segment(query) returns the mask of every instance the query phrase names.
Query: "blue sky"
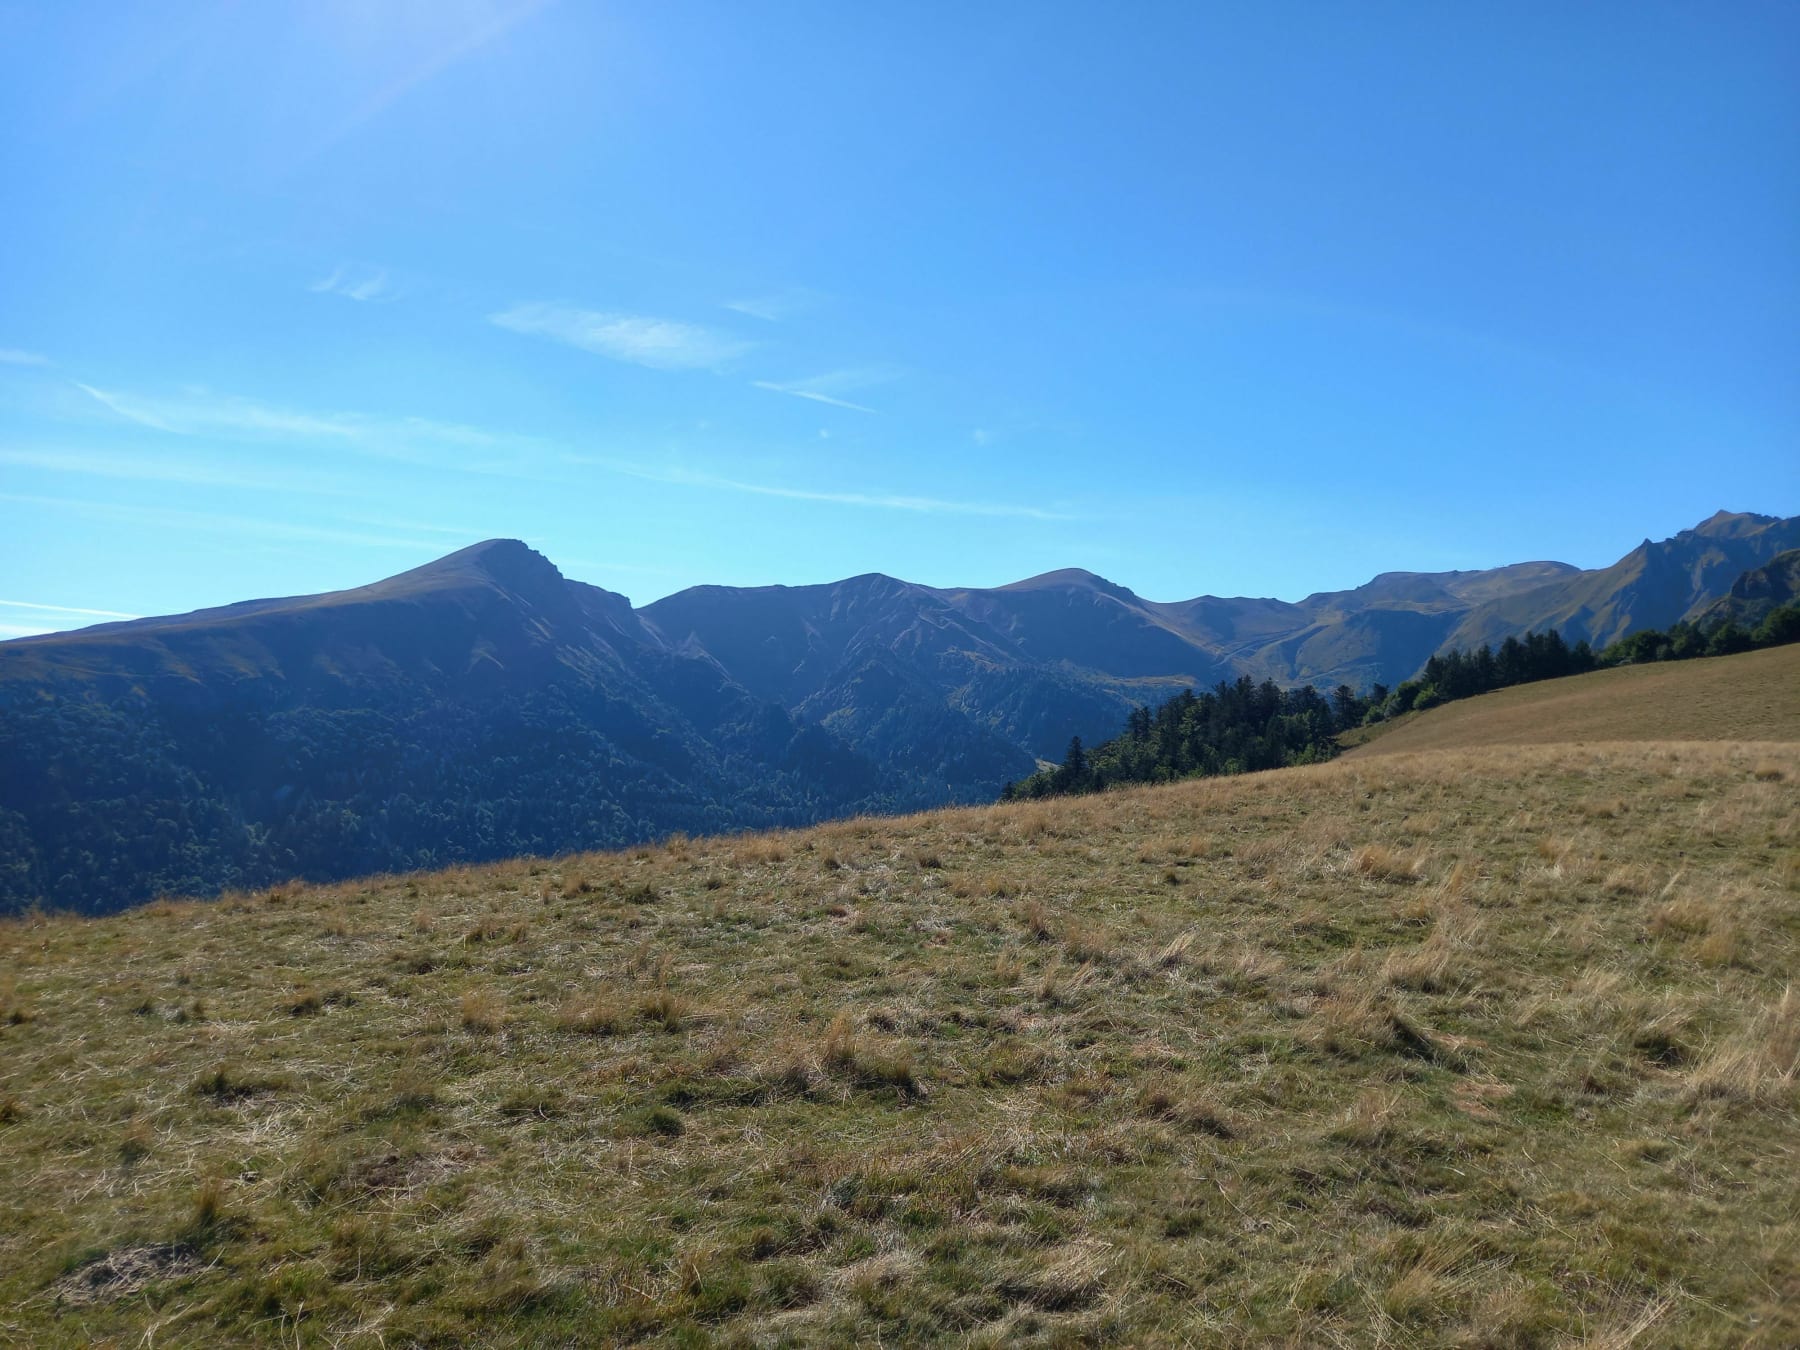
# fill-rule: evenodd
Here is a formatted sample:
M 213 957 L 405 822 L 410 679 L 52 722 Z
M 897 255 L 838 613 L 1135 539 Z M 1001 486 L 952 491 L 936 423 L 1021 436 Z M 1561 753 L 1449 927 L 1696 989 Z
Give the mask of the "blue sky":
M 573 575 L 646 601 L 693 583 L 809 583 L 875 570 L 936 585 L 989 585 L 1081 565 L 1156 599 L 1342 589 L 1385 569 L 1441 570 L 1551 556 L 1592 567 L 1723 508 L 1800 513 L 1800 8 L 1787 4 L 816 5 L 408 0 L 166 5 L 63 2 L 0 5 L 0 636 L 367 582 L 488 536 L 523 537 Z

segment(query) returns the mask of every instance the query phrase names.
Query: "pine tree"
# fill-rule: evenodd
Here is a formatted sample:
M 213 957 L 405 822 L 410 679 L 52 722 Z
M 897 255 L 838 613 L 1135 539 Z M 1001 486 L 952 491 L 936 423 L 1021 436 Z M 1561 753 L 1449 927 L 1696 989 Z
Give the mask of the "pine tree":
M 1059 792 L 1079 792 L 1087 785 L 1089 774 L 1088 760 L 1079 736 L 1075 736 L 1071 740 L 1063 761 L 1056 775 L 1056 787 Z

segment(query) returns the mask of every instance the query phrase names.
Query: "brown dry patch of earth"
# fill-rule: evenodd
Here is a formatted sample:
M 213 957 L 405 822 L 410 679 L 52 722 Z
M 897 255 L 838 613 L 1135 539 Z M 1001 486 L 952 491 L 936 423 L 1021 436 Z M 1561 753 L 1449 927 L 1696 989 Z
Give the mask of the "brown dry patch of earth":
M 137 1295 L 154 1283 L 180 1280 L 199 1274 L 206 1263 L 194 1248 L 184 1243 L 153 1243 L 119 1248 L 93 1258 L 54 1283 L 48 1291 L 57 1305 L 80 1306 L 114 1301 Z

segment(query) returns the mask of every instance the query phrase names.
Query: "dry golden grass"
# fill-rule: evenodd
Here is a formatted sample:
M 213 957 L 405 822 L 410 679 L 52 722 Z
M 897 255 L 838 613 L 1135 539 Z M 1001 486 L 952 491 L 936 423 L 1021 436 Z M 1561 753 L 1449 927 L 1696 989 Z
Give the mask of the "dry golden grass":
M 1800 643 L 1732 656 L 1618 668 L 1566 679 L 1519 686 L 1449 704 L 1403 719 L 1385 732 L 1377 725 L 1366 742 L 1348 753 L 1356 757 L 1485 746 L 1616 741 L 1747 741 L 1800 742 Z M 1793 771 L 1775 756 L 1758 756 L 1752 772 L 1765 781 L 1791 780 Z
M 0 1340 L 24 1345 L 286 1343 L 353 1346 L 841 1343 L 1790 1346 L 1800 1343 L 1800 811 L 1800 746 L 1618 744 L 1377 755 L 1253 777 L 588 856 L 169 904 L 99 921 L 32 919 L 0 927 Z

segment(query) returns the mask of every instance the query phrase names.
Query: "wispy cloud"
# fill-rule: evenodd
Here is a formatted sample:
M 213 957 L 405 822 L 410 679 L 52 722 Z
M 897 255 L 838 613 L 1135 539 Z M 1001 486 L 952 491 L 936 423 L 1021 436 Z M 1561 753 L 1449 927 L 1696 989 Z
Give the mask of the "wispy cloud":
M 87 626 L 94 620 L 128 620 L 140 617 L 134 614 L 95 608 L 77 607 L 16 600 L 0 599 L 0 638 L 25 637 L 60 632 Z
M 193 389 L 172 397 L 143 396 L 75 382 L 75 386 L 112 413 L 137 425 L 179 436 L 222 439 L 250 438 L 306 445 L 386 460 L 474 474 L 547 481 L 545 462 L 549 447 L 529 437 L 498 434 L 473 426 L 415 417 L 381 417 L 352 412 L 319 413 L 267 405 L 250 399 Z
M 0 365 L 9 365 L 31 367 L 46 367 L 52 364 L 49 359 L 37 353 L 15 348 L 0 348 Z
M 77 386 L 112 413 L 143 426 L 180 436 L 231 438 L 253 436 L 428 466 L 433 468 L 565 484 L 579 481 L 579 467 L 593 467 L 641 479 L 704 489 L 863 508 L 919 513 L 1055 521 L 1075 519 L 1067 513 L 1030 504 L 965 500 L 911 494 L 818 490 L 572 453 L 550 442 L 496 435 L 481 428 L 417 418 L 376 418 L 350 413 L 323 414 L 272 407 L 241 398 L 191 391 L 176 398 L 147 398 L 82 384 Z M 0 463 L 123 479 L 139 478 L 274 490 L 295 489 L 333 495 L 340 490 L 329 480 L 277 482 L 263 472 L 209 459 L 0 448 Z M 420 538 L 399 539 L 307 526 L 294 533 L 277 523 L 192 513 L 152 512 L 131 517 L 180 526 L 182 519 L 312 541 L 377 543 L 389 546 L 420 547 Z M 777 391 L 859 411 L 874 411 L 817 387 L 850 388 L 896 377 L 886 367 L 839 371 L 788 386 L 766 384 Z M 99 512 L 129 510 L 116 504 L 0 495 L 0 500 L 31 501 Z M 462 533 L 445 527 L 400 525 L 399 530 L 420 535 Z
M 781 322 L 819 306 L 826 297 L 810 290 L 794 289 L 776 293 L 723 302 L 723 308 L 768 322 Z
M 389 283 L 387 269 L 354 267 L 349 265 L 340 265 L 327 277 L 311 285 L 310 290 L 316 293 L 334 294 L 359 302 L 396 298 Z
M 442 547 L 441 542 L 394 534 L 347 530 L 334 526 L 254 516 L 157 507 L 88 499 L 0 492 L 0 501 L 49 509 L 66 510 L 95 518 L 130 522 L 175 531 L 202 531 L 252 537 L 256 542 L 289 541 L 394 548 L 434 556 Z
M 6 599 L 0 599 L 0 609 L 21 609 L 54 614 L 131 620 L 142 616 L 134 614 L 94 608 L 85 608 Z
M 794 500 L 916 513 L 1021 518 L 1046 521 L 1072 520 L 1069 515 L 1029 505 L 956 500 L 899 494 L 821 491 L 776 484 L 756 483 L 680 468 L 659 468 L 612 460 L 586 459 L 580 461 L 643 480 Z
M 75 386 L 111 412 L 143 427 L 183 435 L 223 432 L 283 435 L 313 438 L 349 438 L 357 434 L 357 422 L 343 417 L 308 414 L 273 408 L 244 399 L 198 392 L 174 399 L 146 397 L 102 389 L 77 381 Z
M 610 359 L 661 369 L 707 369 L 719 367 L 752 349 L 752 344 L 701 326 L 664 319 L 609 311 L 588 310 L 557 303 L 528 303 L 490 316 L 491 322 L 510 331 L 553 339 Z
M 884 365 L 873 365 L 836 370 L 801 379 L 784 381 L 764 380 L 752 381 L 754 387 L 784 394 L 835 407 L 867 413 L 876 413 L 876 409 L 846 397 L 847 394 L 894 381 L 904 373 L 899 367 Z
M 340 496 L 355 495 L 350 488 L 314 475 L 287 473 L 193 459 L 175 458 L 149 451 L 119 453 L 64 449 L 0 449 L 0 465 L 120 481 L 170 482 L 200 486 Z
M 752 381 L 755 388 L 777 392 L 839 408 L 872 414 L 878 412 L 874 408 L 830 395 L 813 389 L 771 381 Z

